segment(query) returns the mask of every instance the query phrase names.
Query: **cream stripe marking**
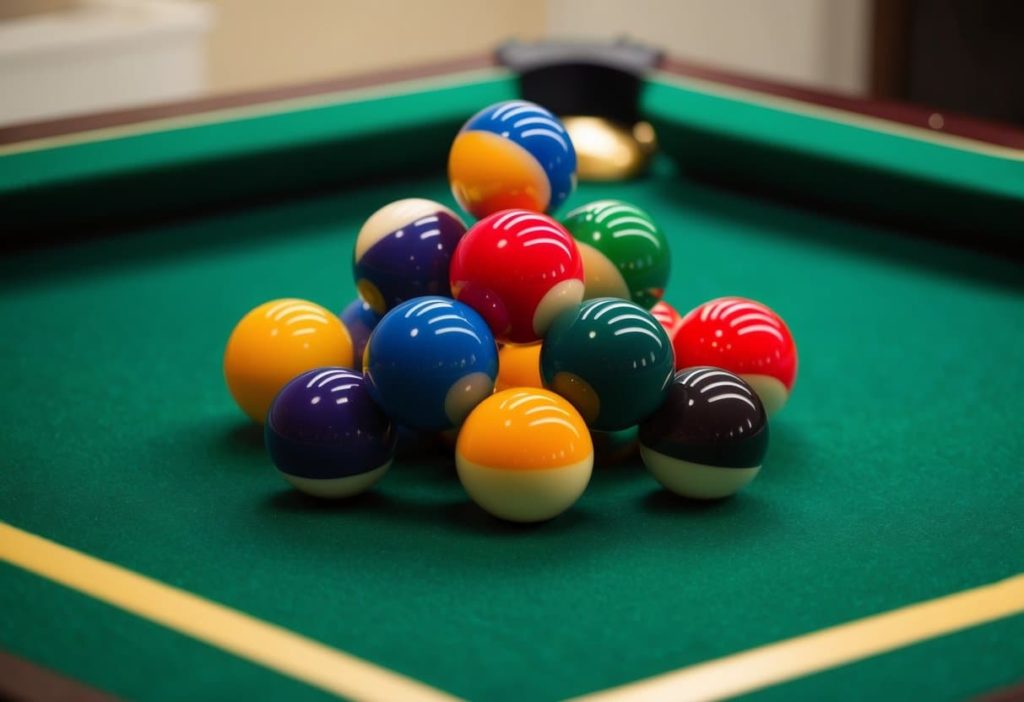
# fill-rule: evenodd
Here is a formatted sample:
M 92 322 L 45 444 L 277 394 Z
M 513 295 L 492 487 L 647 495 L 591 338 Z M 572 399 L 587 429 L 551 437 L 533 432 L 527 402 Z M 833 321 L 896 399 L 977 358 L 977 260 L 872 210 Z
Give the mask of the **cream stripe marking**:
M 576 698 L 590 702 L 714 700 L 738 696 L 979 625 L 1024 613 L 1024 574 L 1018 574 L 1002 581 L 941 597 L 691 666 L 643 680 Z
M 363 700 L 420 700 L 424 702 L 450 701 L 456 699 L 441 691 L 280 627 L 166 584 L 76 551 L 7 524 L 0 521 L 0 559 L 40 576 L 262 666 L 339 696 Z

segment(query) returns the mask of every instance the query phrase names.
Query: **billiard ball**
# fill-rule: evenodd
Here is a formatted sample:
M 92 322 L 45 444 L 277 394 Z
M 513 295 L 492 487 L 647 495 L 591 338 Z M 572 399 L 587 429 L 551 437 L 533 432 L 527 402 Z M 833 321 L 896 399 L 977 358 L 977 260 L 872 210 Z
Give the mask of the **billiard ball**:
M 769 434 L 767 417 L 759 398 L 750 385 L 734 374 L 718 368 L 704 366 L 684 369 L 676 373 L 662 406 L 639 426 L 640 455 L 647 468 L 665 488 L 682 496 L 701 499 L 717 499 L 731 495 L 753 480 L 759 472 L 768 446 Z
M 670 339 L 674 339 L 682 323 L 682 317 L 673 307 L 663 300 L 661 300 L 650 309 L 651 313 L 666 330 Z
M 323 366 L 351 366 L 353 362 L 353 344 L 350 335 L 338 317 L 317 304 L 301 299 L 288 298 L 270 301 L 251 310 L 237 323 L 228 340 L 223 361 L 224 374 L 230 393 L 242 410 L 254 421 L 263 423 L 274 396 L 290 379 L 307 370 Z
M 425 296 L 404 302 L 387 313 L 372 332 L 364 356 L 364 370 L 371 394 L 389 416 L 402 425 L 416 430 L 441 430 L 459 426 L 473 407 L 492 393 L 498 368 L 496 343 L 484 320 L 471 308 L 453 299 L 436 296 Z
M 394 457 L 397 437 L 392 422 L 371 399 L 362 374 L 340 366 L 316 369 L 302 373 L 284 386 L 272 403 L 264 430 L 265 445 L 272 461 L 284 478 L 297 489 L 313 496 L 335 498 L 351 496 L 368 489 L 387 471 Z
M 737 374 L 755 389 L 770 418 L 784 406 L 790 394 L 796 377 L 798 361 L 796 347 L 789 329 L 781 317 L 761 303 L 741 297 L 723 297 L 706 302 L 685 315 L 673 340 L 677 368 L 700 365 L 709 365 L 723 368 Z
M 518 522 L 536 522 L 553 518 L 571 507 L 585 490 L 591 476 L 593 464 L 593 447 L 587 427 L 578 412 L 560 396 L 542 389 L 528 388 L 514 388 L 493 394 L 471 412 L 459 434 L 456 446 L 456 465 L 459 479 L 473 501 L 495 517 Z
M 576 309 L 566 311 L 555 320 L 544 339 L 541 352 L 541 374 L 545 387 L 567 398 L 581 414 L 591 429 L 609 431 L 625 429 L 640 422 L 658 407 L 672 378 L 674 367 L 671 343 L 664 329 L 647 310 L 634 303 L 616 298 L 600 298 L 585 302 Z
M 448 170 L 452 193 L 462 208 L 479 219 L 499 211 L 509 209 L 523 209 L 539 212 L 554 212 L 574 190 L 576 183 L 576 154 L 569 136 L 559 119 L 546 109 L 530 102 L 516 100 L 490 105 L 469 119 L 455 138 L 449 155 Z
M 426 295 L 448 295 L 448 273 L 451 255 L 467 228 L 456 214 L 441 204 L 429 200 L 412 198 L 393 202 L 379 209 L 367 220 L 358 233 L 353 255 L 353 270 L 359 294 L 376 313 L 381 314 L 403 301 Z
M 532 343 L 542 338 L 551 322 L 560 312 L 577 306 L 583 298 L 584 289 L 582 260 L 575 242 L 560 224 L 547 216 L 522 210 L 508 210 L 488 216 L 470 228 L 457 247 L 451 262 L 450 279 L 452 296 L 477 310 L 487 322 L 497 340 L 503 343 Z
M 342 312 L 340 316 L 341 320 L 349 332 L 353 342 L 353 353 L 355 365 L 361 367 L 362 359 L 366 344 L 372 331 L 383 316 L 375 312 L 363 299 L 356 297 Z
M 561 222 L 577 241 L 584 261 L 585 283 L 585 299 L 604 297 L 616 297 L 631 300 L 648 310 L 662 298 L 670 273 L 671 260 L 667 238 L 651 217 L 641 209 L 620 200 L 601 200 L 578 207 L 567 214 Z
M 507 344 L 498 349 L 499 369 L 495 389 L 499 391 L 515 387 L 527 387 L 542 388 L 543 384 L 540 375 L 540 359 L 541 343 L 535 343 L 526 345 Z

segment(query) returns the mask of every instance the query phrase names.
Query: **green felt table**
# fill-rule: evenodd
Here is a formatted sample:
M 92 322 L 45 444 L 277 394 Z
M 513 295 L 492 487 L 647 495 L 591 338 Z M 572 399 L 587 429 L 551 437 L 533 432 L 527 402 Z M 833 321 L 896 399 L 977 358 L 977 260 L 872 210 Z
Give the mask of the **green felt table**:
M 662 148 L 646 176 L 624 183 L 581 183 L 565 209 L 605 196 L 625 199 L 649 211 L 671 239 L 673 273 L 665 298 L 682 311 L 726 293 L 764 300 L 786 319 L 799 346 L 800 371 L 790 404 L 772 421 L 772 443 L 760 478 L 734 498 L 705 505 L 663 492 L 636 458 L 598 467 L 577 507 L 549 523 L 528 527 L 499 523 L 468 501 L 445 450 L 407 452 L 371 494 L 327 505 L 298 495 L 275 473 L 264 452 L 261 433 L 236 409 L 222 381 L 222 353 L 231 327 L 249 308 L 269 299 L 296 295 L 339 310 L 355 296 L 349 264 L 355 235 L 367 215 L 390 200 L 416 196 L 453 204 L 444 174 L 445 154 L 457 127 L 478 107 L 517 95 L 516 77 L 499 68 L 485 68 L 149 123 L 12 144 L 0 156 L 0 233 L 10 245 L 0 263 L 0 522 L 268 622 L 461 698 L 497 700 L 558 699 L 591 693 L 1011 578 L 1024 571 L 1024 276 L 1019 262 L 987 246 L 1022 233 L 1024 162 L 1009 150 L 661 72 L 646 78 L 640 109 L 658 131 Z M 0 650 L 114 695 L 145 699 L 325 699 L 330 692 L 12 564 L 12 530 L 0 534 Z M 1012 684 L 1024 677 L 1024 616 L 1008 615 L 744 691 L 754 699 L 964 699 Z M 973 240 L 928 236 L 937 230 L 978 232 Z

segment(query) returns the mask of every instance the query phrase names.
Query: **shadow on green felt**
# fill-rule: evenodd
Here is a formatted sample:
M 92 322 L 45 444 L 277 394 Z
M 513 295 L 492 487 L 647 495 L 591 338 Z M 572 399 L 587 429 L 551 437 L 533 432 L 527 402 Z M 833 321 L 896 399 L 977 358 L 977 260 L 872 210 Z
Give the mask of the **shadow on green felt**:
M 401 523 L 426 528 L 489 536 L 517 536 L 535 534 L 548 538 L 562 533 L 566 530 L 583 528 L 587 522 L 593 521 L 593 515 L 578 506 L 552 520 L 533 524 L 512 523 L 491 516 L 470 500 L 454 475 L 440 475 L 446 468 L 440 461 L 435 463 L 401 467 L 402 476 L 388 474 L 370 491 L 347 498 L 333 500 L 316 498 L 286 487 L 273 492 L 260 502 L 258 509 L 280 514 L 336 517 L 342 522 L 352 519 L 389 524 Z M 429 485 L 432 481 L 441 483 L 441 488 Z
M 197 446 L 203 445 L 203 455 L 210 460 L 209 469 L 223 470 L 236 467 L 247 472 L 262 472 L 272 468 L 265 451 L 262 427 L 240 417 L 233 417 L 222 422 L 209 424 L 196 429 L 192 435 Z
M 662 488 L 657 488 L 648 493 L 643 500 L 644 509 L 649 512 L 657 514 L 694 515 L 703 516 L 709 514 L 716 514 L 723 515 L 738 514 L 745 509 L 742 498 L 737 494 L 723 499 L 709 500 L 693 499 L 678 495 Z
M 372 490 L 346 498 L 334 499 L 326 499 L 314 497 L 284 486 L 280 491 L 274 493 L 266 500 L 266 504 L 274 511 L 286 513 L 337 513 L 354 514 L 379 511 L 384 513 L 394 510 L 396 506 L 395 500 L 378 492 Z
M 1024 288 L 1024 276 L 1020 274 L 1022 260 L 1016 247 L 1007 250 L 1007 242 L 1001 239 L 968 239 L 868 222 L 864 223 L 822 211 L 816 203 L 792 203 L 773 199 L 760 193 L 700 183 L 684 176 L 651 178 L 644 187 L 663 194 L 650 206 L 655 217 L 671 203 L 677 203 L 675 217 L 682 209 L 702 212 L 716 220 L 741 222 L 758 235 L 799 239 L 802 245 L 831 248 L 837 246 L 864 256 L 894 260 L 907 267 L 937 270 L 946 275 L 970 278 L 976 282 L 1016 289 Z M 671 217 L 665 211 L 661 216 L 672 226 Z M 641 193 L 639 199 L 644 200 L 648 197 Z
M 227 444 L 237 453 L 257 453 L 261 454 L 265 451 L 263 427 L 248 421 L 240 422 L 228 430 Z
M 131 222 L 115 227 L 86 227 L 87 237 L 82 239 L 79 231 L 59 238 L 41 235 L 20 243 L 3 242 L 4 257 L 0 264 L 0 289 L 44 284 L 54 276 L 77 277 L 99 274 L 123 268 L 208 256 L 239 249 L 257 248 L 265 244 L 274 245 L 276 240 L 310 237 L 354 238 L 359 225 L 381 205 L 414 192 L 435 192 L 445 180 L 435 179 L 388 179 L 350 187 L 340 193 L 331 189 L 293 195 L 279 199 L 246 201 L 208 210 L 200 210 L 183 217 Z
M 444 517 L 447 524 L 455 530 L 489 536 L 516 538 L 520 537 L 539 538 L 555 538 L 568 531 L 586 528 L 588 523 L 594 521 L 594 516 L 587 511 L 577 506 L 550 520 L 532 523 L 522 523 L 506 521 L 491 515 L 467 499 L 463 502 L 451 505 L 445 509 Z

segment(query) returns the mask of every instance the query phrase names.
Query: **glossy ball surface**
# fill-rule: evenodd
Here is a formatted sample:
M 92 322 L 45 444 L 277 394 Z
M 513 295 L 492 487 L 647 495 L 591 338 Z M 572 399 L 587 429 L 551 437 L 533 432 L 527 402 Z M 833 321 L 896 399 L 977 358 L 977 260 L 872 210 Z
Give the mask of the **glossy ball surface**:
M 673 307 L 663 300 L 661 300 L 650 309 L 651 313 L 655 318 L 666 330 L 670 339 L 674 340 L 682 323 L 682 316 Z
M 681 370 L 675 376 L 661 407 L 640 425 L 639 435 L 641 455 L 646 466 L 664 487 L 681 496 L 700 499 L 716 499 L 731 495 L 753 480 L 759 472 L 768 446 L 769 435 L 767 416 L 754 390 L 738 376 L 722 369 L 705 366 Z
M 499 370 L 495 390 L 499 391 L 515 387 L 526 387 L 543 388 L 540 372 L 540 361 L 541 343 L 526 345 L 506 344 L 499 349 Z
M 370 335 L 383 315 L 376 313 L 362 298 L 356 298 L 341 312 L 340 319 L 350 334 L 353 344 L 354 365 L 361 368 L 363 355 L 365 347 Z
M 419 430 L 441 430 L 460 425 L 472 408 L 492 393 L 498 368 L 496 343 L 485 322 L 474 310 L 450 298 L 427 296 L 404 302 L 385 315 L 371 334 L 364 357 L 364 370 L 372 396 L 389 416 L 402 425 Z
M 361 374 L 346 368 L 333 367 L 309 370 L 290 381 L 275 398 L 270 409 L 264 431 L 265 444 L 271 460 L 285 479 L 301 492 L 319 497 L 335 498 L 352 496 L 368 489 L 388 470 L 394 457 L 397 435 L 391 421 L 370 398 Z
M 664 234 L 649 215 L 641 209 L 620 200 L 601 200 L 584 205 L 571 211 L 562 219 L 562 223 L 577 241 L 584 261 L 585 281 L 585 298 L 614 297 L 630 300 L 649 310 L 661 299 L 669 279 L 671 260 L 668 242 Z
M 532 343 L 542 338 L 557 314 L 580 304 L 584 291 L 582 259 L 574 240 L 562 226 L 547 216 L 521 210 L 509 210 L 491 215 L 470 228 L 459 244 L 452 259 L 450 274 L 451 290 L 454 297 L 477 310 L 487 322 L 497 340 L 503 343 Z
M 786 324 L 775 312 L 761 303 L 741 297 L 722 297 L 703 304 L 686 314 L 673 340 L 675 351 L 677 368 L 702 365 L 719 367 L 737 374 L 755 389 L 770 417 L 780 410 L 788 400 L 796 377 L 798 362 L 796 345 Z
M 382 314 L 405 300 L 427 295 L 448 295 L 448 275 L 450 259 L 466 228 L 460 218 L 452 211 L 439 203 L 423 199 L 403 199 L 389 204 L 376 211 L 363 225 L 356 240 L 353 259 L 353 273 L 360 296 L 377 314 Z
M 449 155 L 448 170 L 452 193 L 462 208 L 478 219 L 502 210 L 515 208 L 541 212 L 554 212 L 574 190 L 576 183 L 576 155 L 570 138 L 560 120 L 548 110 L 527 101 L 515 100 L 491 105 L 469 119 L 455 138 Z
M 474 409 L 459 433 L 456 448 L 456 464 L 459 478 L 470 497 L 482 508 L 496 517 L 516 522 L 533 522 L 551 519 L 571 507 L 578 499 L 588 484 L 593 469 L 593 446 L 585 424 L 576 410 L 560 396 L 542 389 L 514 388 L 494 394 Z
M 664 329 L 647 310 L 631 302 L 615 298 L 601 298 L 585 302 L 576 309 L 565 312 L 554 321 L 544 341 L 541 353 L 541 374 L 545 387 L 567 398 L 583 416 L 590 428 L 603 431 L 621 430 L 637 424 L 657 409 L 672 378 L 674 366 L 671 343 Z
M 287 298 L 267 302 L 251 310 L 235 326 L 227 343 L 223 364 L 225 378 L 230 392 L 238 405 L 253 421 L 264 423 L 273 398 L 288 381 L 306 370 L 323 366 L 351 366 L 353 362 L 353 345 L 350 335 L 338 317 L 319 305 L 305 300 Z

